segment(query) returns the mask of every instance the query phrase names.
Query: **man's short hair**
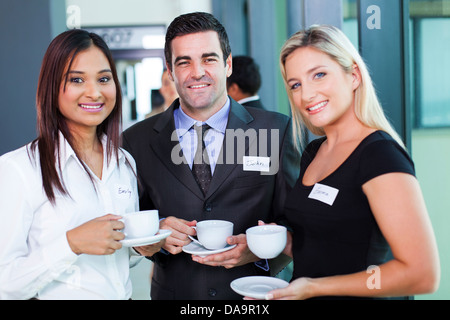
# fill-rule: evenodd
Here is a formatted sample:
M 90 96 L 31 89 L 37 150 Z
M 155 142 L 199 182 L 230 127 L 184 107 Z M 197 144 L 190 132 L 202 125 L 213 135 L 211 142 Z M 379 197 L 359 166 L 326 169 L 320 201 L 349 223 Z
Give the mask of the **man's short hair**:
M 231 53 L 231 49 L 228 36 L 224 27 L 213 15 L 203 12 L 195 12 L 181 15 L 174 19 L 167 29 L 165 40 L 165 55 L 166 61 L 169 66 L 170 70 L 172 70 L 172 49 L 171 45 L 174 38 L 185 35 L 201 32 L 213 31 L 217 32 L 223 54 L 224 64 L 226 64 L 226 60 Z
M 261 76 L 259 71 L 259 67 L 251 57 L 245 56 L 237 56 L 233 58 L 232 64 L 233 66 L 233 72 L 229 78 L 228 76 L 227 83 L 228 87 L 234 83 L 236 83 L 243 93 L 253 95 L 257 94 L 261 86 Z

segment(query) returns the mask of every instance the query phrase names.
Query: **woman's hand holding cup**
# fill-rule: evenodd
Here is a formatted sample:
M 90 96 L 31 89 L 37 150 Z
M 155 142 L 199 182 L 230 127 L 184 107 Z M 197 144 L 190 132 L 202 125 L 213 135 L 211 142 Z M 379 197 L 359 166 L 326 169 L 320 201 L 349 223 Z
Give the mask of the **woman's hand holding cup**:
M 125 235 L 120 230 L 124 228 L 124 224 L 121 220 L 120 222 L 121 216 L 109 214 L 104 216 L 91 220 L 83 224 L 78 227 L 68 231 L 66 235 L 69 245 L 73 252 L 77 254 L 104 255 L 109 255 L 122 248 L 120 241 L 124 239 Z

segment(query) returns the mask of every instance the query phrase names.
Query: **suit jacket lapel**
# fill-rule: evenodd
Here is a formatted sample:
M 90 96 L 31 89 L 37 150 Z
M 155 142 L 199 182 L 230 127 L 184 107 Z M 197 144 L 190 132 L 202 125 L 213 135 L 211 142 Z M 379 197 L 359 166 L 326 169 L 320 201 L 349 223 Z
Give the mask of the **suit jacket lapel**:
M 155 124 L 153 129 L 157 132 L 153 140 L 150 141 L 150 146 L 154 151 L 156 155 L 160 160 L 172 173 L 176 178 L 196 195 L 200 198 L 204 198 L 203 194 L 195 180 L 189 167 L 182 154 L 181 149 L 175 129 L 173 111 L 177 103 L 177 101 L 163 114 Z
M 253 121 L 253 118 L 243 106 L 231 99 L 231 105 L 226 132 L 224 138 L 221 152 L 218 159 L 212 179 L 207 195 L 207 197 L 211 196 L 234 170 L 241 164 L 242 159 L 236 158 L 243 155 L 237 155 L 237 146 L 235 142 L 231 143 L 227 143 L 227 134 L 229 134 L 228 130 L 235 131 L 233 130 L 241 129 L 244 133 L 250 128 L 249 124 Z M 234 155 L 232 163 L 227 162 L 227 153 L 232 152 Z M 252 141 L 246 145 L 246 150 L 247 150 Z M 233 148 L 233 150 L 227 150 L 227 148 Z
M 172 173 L 175 177 L 198 197 L 202 199 L 205 198 L 194 178 L 190 169 L 181 153 L 181 148 L 175 130 L 175 126 L 173 112 L 178 105 L 176 100 L 169 109 L 161 115 L 160 119 L 155 124 L 153 128 L 157 133 L 150 142 L 150 146 L 160 160 Z M 227 133 L 226 131 L 219 159 L 219 163 L 217 163 L 206 198 L 212 195 L 235 169 L 241 164 L 242 159 L 238 159 L 237 149 L 236 143 L 230 143 L 227 147 Z M 231 106 L 228 121 L 227 129 L 232 131 L 240 129 L 244 132 L 251 128 L 249 125 L 253 120 L 253 118 L 244 107 L 231 99 Z M 227 163 L 227 152 L 232 152 L 234 156 L 232 163 Z M 178 162 L 182 158 L 184 163 L 175 163 L 174 159 Z M 246 151 L 252 142 L 246 145 Z M 233 150 L 226 150 L 231 147 Z

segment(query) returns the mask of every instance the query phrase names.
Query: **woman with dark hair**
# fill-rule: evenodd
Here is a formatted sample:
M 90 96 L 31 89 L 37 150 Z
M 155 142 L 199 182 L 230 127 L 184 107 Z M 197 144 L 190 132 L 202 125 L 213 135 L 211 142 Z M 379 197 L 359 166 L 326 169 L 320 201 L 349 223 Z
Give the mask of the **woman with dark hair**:
M 131 282 L 129 278 L 130 256 L 136 256 L 135 263 L 139 255 L 130 248 L 122 248 L 123 235 L 120 231 L 124 226 L 120 214 L 138 211 L 138 198 L 134 159 L 119 147 L 121 116 L 121 91 L 112 56 L 106 44 L 98 35 L 82 30 L 70 30 L 59 35 L 51 43 L 44 57 L 39 78 L 37 94 L 37 115 L 39 135 L 32 143 L 0 157 L 0 216 L 4 230 L 0 236 L 0 299 L 129 299 L 131 295 Z M 160 250 L 160 244 L 135 249 L 140 253 L 148 256 Z

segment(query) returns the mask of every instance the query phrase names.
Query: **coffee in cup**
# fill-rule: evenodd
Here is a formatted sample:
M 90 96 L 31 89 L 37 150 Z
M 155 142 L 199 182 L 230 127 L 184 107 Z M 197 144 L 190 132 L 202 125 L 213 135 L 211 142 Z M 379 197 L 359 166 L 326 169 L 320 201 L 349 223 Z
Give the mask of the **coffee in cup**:
M 286 245 L 287 237 L 287 231 L 286 227 L 277 225 L 264 225 L 252 227 L 246 230 L 247 244 L 249 248 L 255 255 L 261 259 L 271 259 L 277 257 L 284 249 Z
M 141 211 L 124 214 L 121 220 L 125 226 L 123 232 L 125 235 L 126 239 L 135 239 L 139 238 L 152 236 L 156 234 L 159 230 L 159 217 L 158 210 L 148 210 L 146 211 Z

